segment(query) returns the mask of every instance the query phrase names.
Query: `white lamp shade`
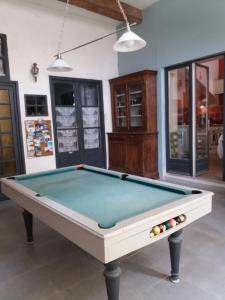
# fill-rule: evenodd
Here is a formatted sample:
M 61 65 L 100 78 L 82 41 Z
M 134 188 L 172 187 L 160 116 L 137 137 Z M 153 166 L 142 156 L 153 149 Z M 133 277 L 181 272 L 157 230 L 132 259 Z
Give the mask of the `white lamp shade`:
M 55 72 L 67 72 L 72 70 L 72 66 L 71 68 L 63 59 L 60 55 L 57 55 L 57 58 L 53 61 L 52 65 L 51 63 L 47 69 L 48 71 Z
M 115 51 L 122 52 L 129 52 L 136 51 L 145 47 L 147 43 L 140 37 L 136 34 L 130 30 L 127 30 L 126 32 L 122 34 L 122 35 L 117 41 L 114 45 L 113 48 Z

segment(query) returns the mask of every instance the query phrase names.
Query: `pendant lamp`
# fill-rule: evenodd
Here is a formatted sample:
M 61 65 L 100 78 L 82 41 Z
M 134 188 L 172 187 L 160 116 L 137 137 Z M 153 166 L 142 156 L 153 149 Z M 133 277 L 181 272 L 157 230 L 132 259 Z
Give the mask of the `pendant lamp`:
M 51 72 L 67 72 L 72 70 L 72 67 L 67 64 L 62 57 L 61 52 L 61 47 L 64 30 L 66 18 L 66 15 L 68 10 L 69 4 L 69 0 L 67 0 L 65 8 L 65 10 L 62 25 L 59 37 L 58 50 L 56 57 L 56 59 L 48 66 L 47 70 Z
M 48 66 L 47 70 L 53 72 L 65 72 L 72 71 L 72 67 L 71 67 L 65 62 L 60 54 L 59 53 L 56 57 L 56 59 Z
M 122 52 L 131 52 L 136 51 L 145 47 L 147 43 L 143 39 L 133 32 L 131 31 L 129 23 L 126 15 L 122 6 L 120 2 L 120 0 L 117 0 L 117 3 L 122 14 L 126 23 L 126 32 L 122 34 L 122 35 L 117 41 L 114 45 L 113 48 L 115 51 Z

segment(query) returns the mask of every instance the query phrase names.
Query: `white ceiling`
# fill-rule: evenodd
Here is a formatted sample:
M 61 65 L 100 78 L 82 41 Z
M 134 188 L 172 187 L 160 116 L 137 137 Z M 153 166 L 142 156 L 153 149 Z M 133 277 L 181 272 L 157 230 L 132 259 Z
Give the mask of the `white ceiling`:
M 132 5 L 140 9 L 144 9 L 150 6 L 154 3 L 160 0 L 122 0 L 122 1 L 127 3 L 128 4 Z

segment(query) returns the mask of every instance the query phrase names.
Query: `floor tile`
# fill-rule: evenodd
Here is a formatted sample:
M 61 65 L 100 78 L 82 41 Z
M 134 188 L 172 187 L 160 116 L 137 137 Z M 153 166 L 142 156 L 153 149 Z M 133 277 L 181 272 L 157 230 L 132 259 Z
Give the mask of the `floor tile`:
M 99 271 L 101 265 L 97 263 L 95 259 L 89 256 L 88 258 L 79 254 L 75 253 L 71 254 L 67 253 L 64 257 L 59 260 L 44 267 L 43 266 L 43 271 L 46 276 L 51 279 L 56 289 L 59 291 L 70 288 L 70 287 L 79 285 L 79 283 L 88 278 Z
M 191 264 L 185 266 L 181 278 L 192 285 L 200 288 L 207 293 L 209 293 L 221 297 L 225 294 L 224 276 L 225 272 L 225 265 L 223 264 L 214 263 L 213 257 L 203 257 L 201 258 L 199 257 L 194 260 L 194 258 Z
M 107 299 L 107 295 L 105 283 L 103 274 L 102 272 L 98 272 L 98 273 L 90 275 L 88 279 L 81 282 L 80 283 L 80 284 L 76 286 L 66 290 L 63 294 L 66 300 L 76 299 L 83 300 L 105 300 Z M 120 300 L 136 300 L 135 298 L 134 289 L 127 289 L 126 286 L 125 287 L 121 281 L 120 292 Z
M 141 292 L 137 299 L 142 300 L 151 300 L 149 299 L 157 300 L 174 299 L 191 300 L 189 299 L 198 300 L 219 300 L 220 298 L 215 295 L 202 290 L 199 288 L 183 280 L 180 283 L 176 284 L 164 280 L 157 284 L 147 290 Z
M 40 266 L 47 265 L 52 263 L 55 261 L 59 260 L 64 257 L 66 252 L 67 255 L 74 252 L 79 251 L 77 247 L 72 243 L 68 240 L 60 236 L 58 239 L 55 239 L 51 240 L 51 239 L 47 242 L 39 244 L 35 242 L 31 245 L 27 245 L 26 250 L 27 256 L 37 264 Z
M 42 269 L 37 270 L 28 272 L 20 276 L 13 278 L 15 279 L 7 280 L 6 282 L 0 283 L 0 300 L 36 300 L 49 297 L 55 289 L 55 287 L 50 278 L 46 276 Z
M 37 267 L 35 263 L 23 252 L 19 251 L 14 253 L 10 253 L 9 255 L 5 255 L 4 257 L 0 256 L 0 282 L 2 283 L 8 280 L 23 274 Z
M 60 292 L 54 292 L 51 296 L 46 298 L 40 299 L 41 300 L 66 300 L 65 295 L 64 297 L 64 293 Z

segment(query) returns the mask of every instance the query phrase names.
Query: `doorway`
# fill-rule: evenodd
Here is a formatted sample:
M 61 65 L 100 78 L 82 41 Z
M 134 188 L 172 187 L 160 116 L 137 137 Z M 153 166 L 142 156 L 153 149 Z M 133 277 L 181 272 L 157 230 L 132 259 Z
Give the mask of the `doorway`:
M 192 103 L 192 92 L 190 84 L 192 80 L 192 69 L 191 64 L 184 64 L 174 68 L 175 67 L 168 68 L 166 72 L 166 93 L 167 97 L 166 106 L 166 127 L 167 149 L 167 172 L 183 174 L 193 176 L 193 166 L 192 159 L 193 161 L 192 144 L 192 115 L 191 111 Z
M 210 179 L 221 180 L 225 179 L 225 171 L 223 155 L 224 145 L 223 141 L 224 121 L 224 55 L 216 56 L 198 60 L 166 68 L 166 116 L 167 160 L 167 172 L 172 173 L 183 174 L 195 177 L 197 176 Z
M 0 83 L 0 177 L 4 177 L 8 176 L 17 175 L 23 173 L 24 171 L 23 150 L 22 141 L 19 110 L 17 92 L 17 84 L 14 82 L 6 82 L 4 83 Z
M 57 167 L 59 168 L 83 163 L 86 164 L 105 168 L 106 164 L 105 153 L 104 112 L 102 94 L 102 85 L 101 81 L 93 80 L 78 79 L 68 78 L 50 77 L 50 81 L 52 98 L 52 108 L 53 116 L 56 152 L 56 157 Z
M 195 63 L 196 67 L 196 77 L 195 81 L 197 87 L 195 88 L 196 92 L 195 98 L 196 104 L 196 132 L 202 134 L 204 136 L 200 146 L 203 152 L 201 156 L 202 161 L 205 157 L 205 169 L 201 172 L 196 172 L 196 175 L 204 178 L 208 178 L 222 180 L 223 176 L 223 138 L 224 116 L 224 55 L 218 56 L 207 59 L 201 60 Z

